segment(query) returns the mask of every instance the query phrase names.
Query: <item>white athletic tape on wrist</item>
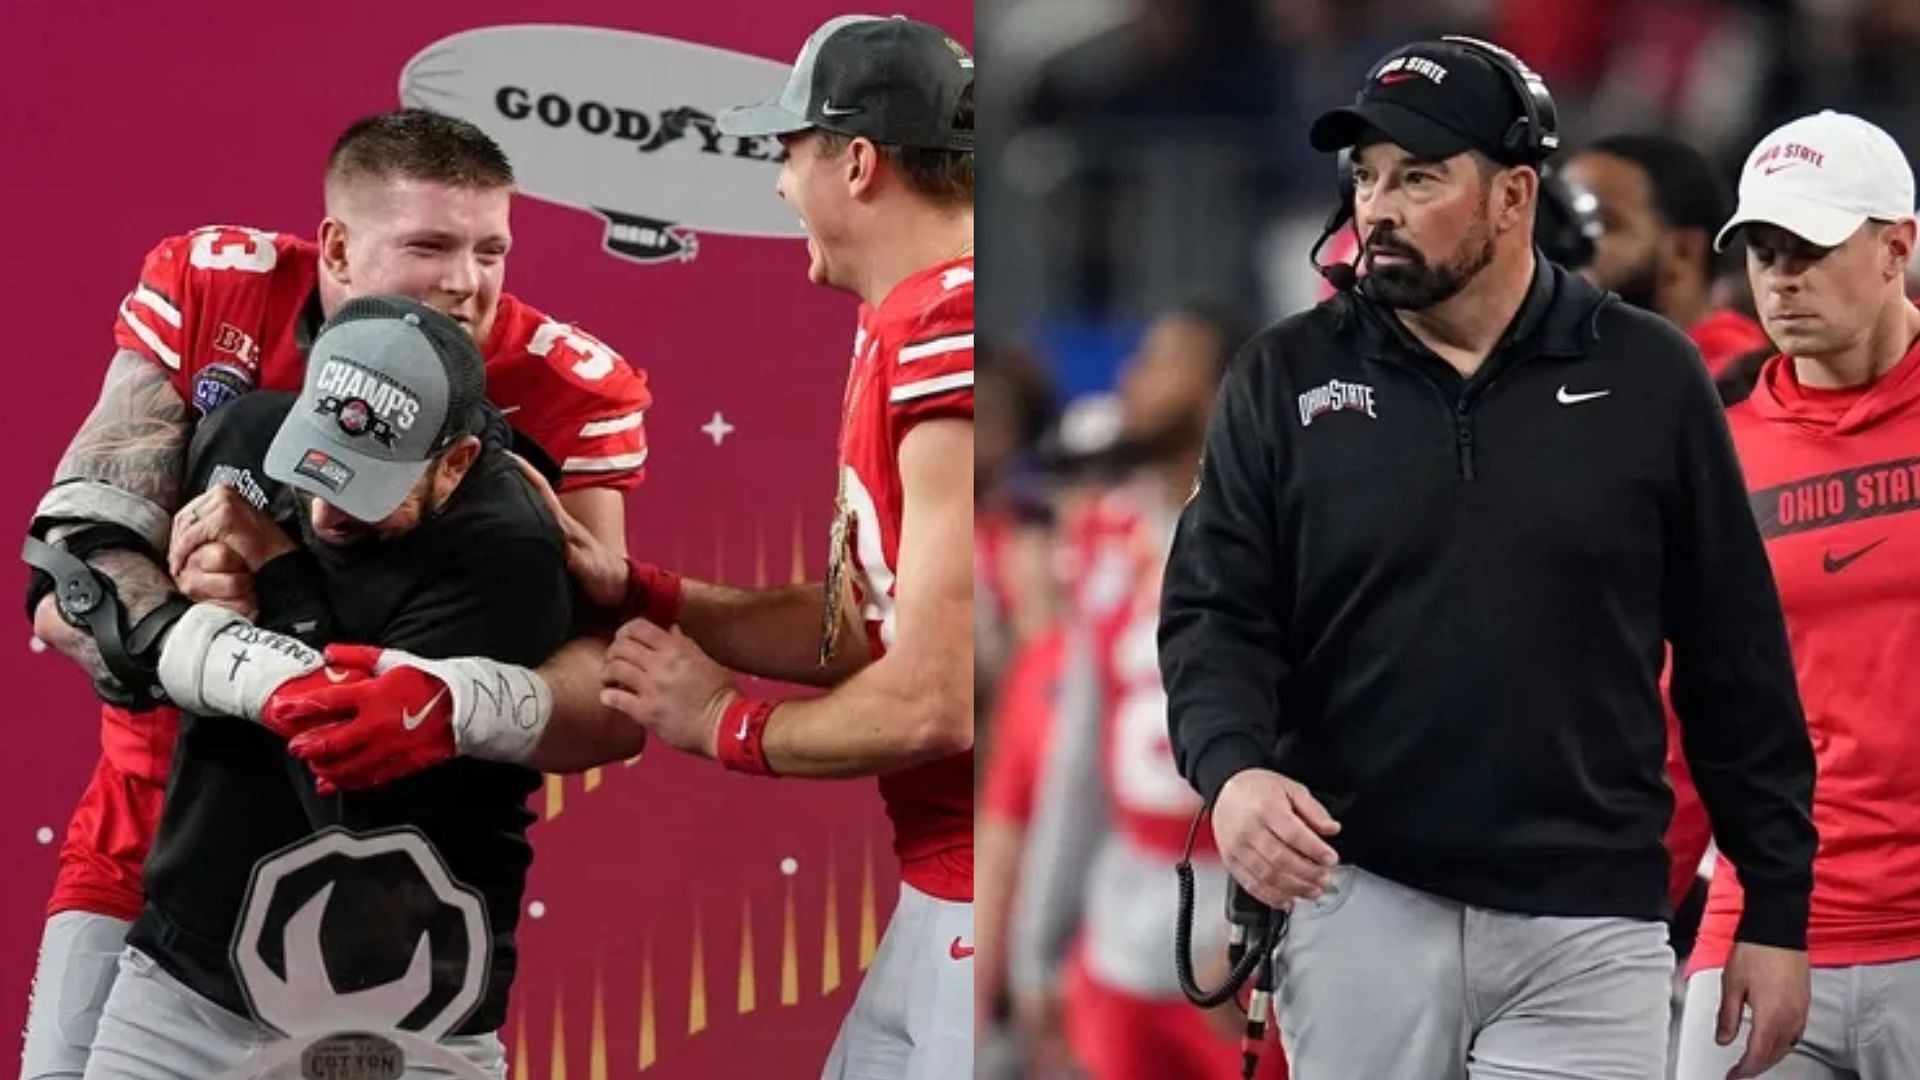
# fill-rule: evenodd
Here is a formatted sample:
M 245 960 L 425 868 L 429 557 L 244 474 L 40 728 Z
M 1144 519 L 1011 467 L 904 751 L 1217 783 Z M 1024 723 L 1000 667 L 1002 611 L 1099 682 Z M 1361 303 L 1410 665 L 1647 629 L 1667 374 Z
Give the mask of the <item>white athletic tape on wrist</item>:
M 447 687 L 453 698 L 453 732 L 456 748 L 460 756 L 523 765 L 531 756 L 552 716 L 552 690 L 538 674 L 524 667 L 477 657 L 436 660 L 424 659 L 399 650 L 385 650 L 375 664 L 376 676 L 399 666 L 413 667 L 436 677 Z
M 269 696 L 284 683 L 320 668 L 324 659 L 320 652 L 291 637 L 257 627 L 229 610 L 203 602 L 189 609 L 169 632 L 160 657 L 157 674 L 172 703 L 184 711 L 207 716 L 233 716 L 258 721 Z

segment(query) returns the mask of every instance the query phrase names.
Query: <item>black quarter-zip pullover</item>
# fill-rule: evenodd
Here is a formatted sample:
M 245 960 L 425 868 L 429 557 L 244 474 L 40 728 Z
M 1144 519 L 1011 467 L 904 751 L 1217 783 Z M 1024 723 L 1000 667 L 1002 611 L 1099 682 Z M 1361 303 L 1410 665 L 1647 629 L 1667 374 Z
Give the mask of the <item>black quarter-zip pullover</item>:
M 1816 838 L 1809 814 L 1814 768 L 1777 595 L 1718 399 L 1697 353 L 1680 331 L 1536 257 L 1535 280 L 1507 335 L 1471 379 L 1464 379 L 1362 293 L 1347 293 L 1258 334 L 1233 365 L 1208 437 L 1198 487 L 1183 515 L 1165 577 L 1159 649 L 1178 766 L 1208 800 L 1239 770 L 1272 767 L 1306 784 L 1344 825 L 1333 843 L 1346 861 L 1428 892 L 1478 906 L 1545 915 L 1663 916 L 1666 905 L 1665 827 L 1672 812 L 1659 677 L 1669 642 L 1688 758 L 1720 842 L 1749 890 L 1742 939 L 1801 948 Z

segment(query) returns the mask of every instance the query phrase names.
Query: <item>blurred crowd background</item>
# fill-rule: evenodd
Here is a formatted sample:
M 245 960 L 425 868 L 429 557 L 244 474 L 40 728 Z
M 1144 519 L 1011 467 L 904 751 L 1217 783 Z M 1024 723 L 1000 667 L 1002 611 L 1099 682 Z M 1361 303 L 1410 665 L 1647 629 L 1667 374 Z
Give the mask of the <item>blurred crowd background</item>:
M 1172 981 L 1174 873 L 1195 803 L 1172 768 L 1153 646 L 1160 564 L 1187 491 L 1218 378 L 1243 337 L 1327 294 L 1307 255 L 1337 200 L 1332 159 L 1307 147 L 1305 129 L 1317 113 L 1350 100 L 1371 63 L 1403 42 L 1466 32 L 1507 46 L 1545 78 L 1557 103 L 1562 137 L 1541 235 L 1552 256 L 1689 330 L 1723 385 L 1737 384 L 1769 350 L 1746 293 L 1743 252 L 1712 253 L 1747 152 L 1773 126 L 1823 108 L 1851 112 L 1882 126 L 1910 151 L 1920 147 L 1920 0 L 977 0 L 979 46 L 996 75 L 982 86 L 996 122 L 982 131 L 980 324 L 995 332 L 979 349 L 976 496 L 976 668 L 981 780 L 977 989 L 983 1075 L 1011 1078 L 1237 1076 L 1237 1015 L 1191 1010 Z M 1202 875 L 1196 949 L 1204 969 L 1220 919 L 1203 828 L 1195 863 Z M 1121 1020 L 1179 1012 L 1193 1024 L 1172 1034 L 1116 1035 L 1155 1027 Z M 1321 257 L 1352 256 L 1347 236 Z

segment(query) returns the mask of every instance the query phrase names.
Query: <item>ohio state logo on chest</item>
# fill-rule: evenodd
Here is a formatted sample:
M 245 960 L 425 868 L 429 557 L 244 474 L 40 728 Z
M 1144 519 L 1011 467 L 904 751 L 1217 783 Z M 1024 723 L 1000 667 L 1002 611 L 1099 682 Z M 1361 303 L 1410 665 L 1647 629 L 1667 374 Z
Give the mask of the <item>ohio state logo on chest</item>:
M 1375 406 L 1375 390 L 1371 385 L 1347 382 L 1334 379 L 1321 386 L 1310 389 L 1298 395 L 1298 415 L 1303 427 L 1310 426 L 1316 418 L 1325 413 L 1350 411 L 1360 413 L 1372 419 L 1377 417 Z
M 383 445 L 391 446 L 398 432 L 410 430 L 418 416 L 420 405 L 418 397 L 408 389 L 358 365 L 345 358 L 338 356 L 325 359 L 314 388 L 322 395 L 318 411 L 335 417 L 341 429 L 351 436 L 370 434 Z

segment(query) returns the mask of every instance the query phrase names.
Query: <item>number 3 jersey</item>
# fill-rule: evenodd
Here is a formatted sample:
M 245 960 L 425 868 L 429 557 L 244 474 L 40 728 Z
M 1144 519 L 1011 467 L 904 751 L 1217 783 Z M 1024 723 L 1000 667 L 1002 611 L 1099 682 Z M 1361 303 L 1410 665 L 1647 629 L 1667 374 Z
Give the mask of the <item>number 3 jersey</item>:
M 896 632 L 895 594 L 905 500 L 898 453 L 909 431 L 920 422 L 942 417 L 972 418 L 974 401 L 973 336 L 974 294 L 971 256 L 922 270 L 898 284 L 876 309 L 861 307 L 841 436 L 841 481 L 854 520 L 846 538 L 855 601 L 859 605 L 872 656 L 877 659 L 892 646 Z M 972 901 L 973 757 L 970 752 L 881 777 L 879 785 L 893 825 L 903 881 L 943 901 Z
M 164 239 L 146 255 L 137 283 L 120 306 L 113 333 L 119 349 L 134 351 L 164 370 L 196 422 L 253 389 L 300 390 L 307 348 L 324 318 L 318 300 L 318 248 L 308 240 L 245 228 L 215 226 Z M 623 489 L 642 482 L 647 453 L 642 420 L 650 399 L 645 376 L 608 347 L 577 328 L 558 322 L 509 294 L 502 294 L 484 347 L 489 399 L 504 412 L 515 431 L 515 448 L 558 476 L 561 491 L 598 486 Z M 172 709 L 136 715 L 111 707 L 103 708 L 103 760 L 70 826 L 50 912 L 76 908 L 129 918 L 140 909 L 140 866 L 151 843 L 160 787 L 166 780 L 179 721 Z

